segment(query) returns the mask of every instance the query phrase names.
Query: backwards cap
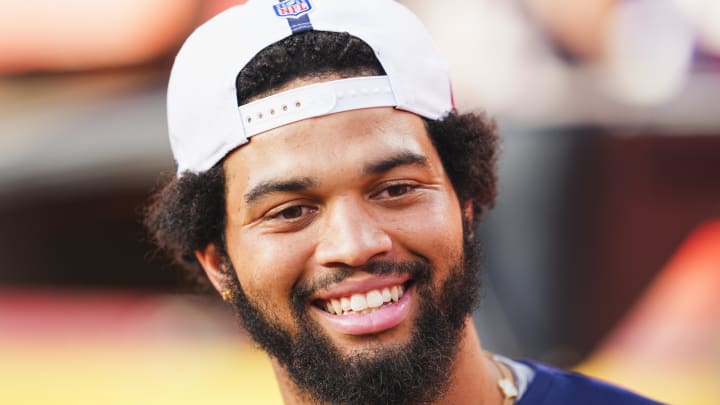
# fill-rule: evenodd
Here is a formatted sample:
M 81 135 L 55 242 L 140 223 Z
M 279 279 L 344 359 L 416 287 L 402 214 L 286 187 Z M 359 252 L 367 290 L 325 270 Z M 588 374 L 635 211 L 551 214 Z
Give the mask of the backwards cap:
M 355 109 L 389 106 L 408 111 L 433 120 L 441 118 L 453 108 L 447 63 L 431 42 L 430 35 L 415 15 L 394 0 L 287 0 L 283 1 L 251 0 L 245 4 L 233 7 L 219 14 L 196 29 L 181 47 L 172 68 L 167 95 L 169 135 L 179 178 L 184 172 L 201 173 L 211 168 L 235 148 L 248 142 L 249 138 L 264 131 L 304 119 Z M 369 44 L 387 76 L 358 77 L 308 85 L 270 96 L 238 107 L 236 91 L 236 77 L 251 59 L 264 48 L 289 36 L 307 30 L 346 32 Z

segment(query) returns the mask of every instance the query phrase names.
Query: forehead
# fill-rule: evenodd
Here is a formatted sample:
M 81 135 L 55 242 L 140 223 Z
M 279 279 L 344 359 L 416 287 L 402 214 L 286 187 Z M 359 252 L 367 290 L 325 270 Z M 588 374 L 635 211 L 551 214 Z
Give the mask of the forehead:
M 441 164 L 421 118 L 413 114 L 390 108 L 370 108 L 345 112 L 304 120 L 271 130 L 253 137 L 249 143 L 239 148 L 227 157 L 225 164 L 226 175 L 231 183 L 249 183 L 272 180 L 280 177 L 315 176 L 320 177 L 351 173 L 365 163 L 386 158 L 401 153 L 409 152 L 426 157 L 431 167 L 442 172 Z

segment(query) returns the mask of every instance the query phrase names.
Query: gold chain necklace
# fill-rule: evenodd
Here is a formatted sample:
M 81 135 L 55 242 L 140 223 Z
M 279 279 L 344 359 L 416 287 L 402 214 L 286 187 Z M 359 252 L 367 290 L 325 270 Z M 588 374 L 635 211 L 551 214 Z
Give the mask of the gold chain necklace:
M 503 397 L 502 405 L 509 405 L 514 404 L 518 396 L 518 390 L 512 374 L 500 360 L 493 354 L 486 352 L 487 355 L 498 370 L 501 376 L 497 381 L 497 385 Z

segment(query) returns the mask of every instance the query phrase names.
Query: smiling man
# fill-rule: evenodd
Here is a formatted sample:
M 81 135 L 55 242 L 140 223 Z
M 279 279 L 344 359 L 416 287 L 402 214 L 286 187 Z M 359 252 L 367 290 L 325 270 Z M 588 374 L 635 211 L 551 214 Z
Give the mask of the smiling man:
M 225 11 L 196 30 L 184 44 L 174 63 L 168 90 L 168 117 L 171 143 L 178 167 L 177 174 L 156 196 L 146 220 L 158 243 L 189 268 L 201 269 L 226 302 L 231 305 L 254 340 L 270 355 L 286 403 L 397 404 L 407 403 L 500 404 L 653 403 L 619 389 L 531 362 L 518 362 L 484 353 L 470 316 L 480 290 L 474 229 L 496 196 L 496 137 L 493 125 L 477 114 L 457 114 L 453 105 L 447 67 L 418 18 L 392 0 L 290 0 L 277 3 L 257 0 Z

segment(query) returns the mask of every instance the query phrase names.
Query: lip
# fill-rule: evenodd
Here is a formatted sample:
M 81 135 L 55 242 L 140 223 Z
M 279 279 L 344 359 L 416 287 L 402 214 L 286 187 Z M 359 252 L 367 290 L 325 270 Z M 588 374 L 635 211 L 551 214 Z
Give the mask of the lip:
M 364 293 L 376 289 L 380 289 L 406 283 L 411 278 L 407 275 L 391 275 L 377 276 L 369 274 L 365 277 L 348 279 L 336 284 L 329 288 L 319 292 L 311 297 L 309 301 L 325 300 L 347 296 L 350 296 L 357 293 Z
M 339 333 L 349 335 L 361 335 L 372 334 L 388 330 L 398 325 L 408 318 L 412 304 L 415 298 L 415 286 L 411 285 L 403 295 L 398 302 L 389 305 L 385 305 L 369 313 L 363 314 L 334 315 L 312 305 L 311 310 L 315 312 L 322 320 L 326 324 Z

